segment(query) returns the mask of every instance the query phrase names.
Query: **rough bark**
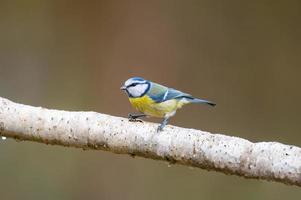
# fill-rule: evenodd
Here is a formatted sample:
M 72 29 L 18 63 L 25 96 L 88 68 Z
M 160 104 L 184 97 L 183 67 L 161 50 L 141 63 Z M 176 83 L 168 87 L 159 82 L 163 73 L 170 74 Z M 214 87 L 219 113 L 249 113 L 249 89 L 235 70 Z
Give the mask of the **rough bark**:
M 124 118 L 111 116 L 94 112 L 73 112 L 53 110 L 14 103 L 6 99 L 0 97 L 0 136 L 9 137 L 21 140 L 28 140 L 48 144 L 59 145 L 89 149 L 103 150 L 123 154 L 135 155 L 147 158 L 167 161 L 173 164 L 175 163 L 210 170 L 252 178 L 263 179 L 301 186 L 301 149 L 295 146 L 282 144 L 275 142 L 265 142 L 253 143 L 245 139 L 206 132 L 198 130 L 183 128 L 167 125 L 162 132 L 156 133 L 157 124 L 149 123 L 130 122 Z

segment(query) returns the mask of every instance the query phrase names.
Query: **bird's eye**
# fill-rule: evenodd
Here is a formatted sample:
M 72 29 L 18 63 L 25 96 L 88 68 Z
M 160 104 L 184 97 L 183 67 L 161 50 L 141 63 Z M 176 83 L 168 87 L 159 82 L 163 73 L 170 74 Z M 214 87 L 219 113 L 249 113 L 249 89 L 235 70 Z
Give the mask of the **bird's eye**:
M 139 84 L 137 83 L 133 83 L 129 86 L 132 87 L 133 87 Z

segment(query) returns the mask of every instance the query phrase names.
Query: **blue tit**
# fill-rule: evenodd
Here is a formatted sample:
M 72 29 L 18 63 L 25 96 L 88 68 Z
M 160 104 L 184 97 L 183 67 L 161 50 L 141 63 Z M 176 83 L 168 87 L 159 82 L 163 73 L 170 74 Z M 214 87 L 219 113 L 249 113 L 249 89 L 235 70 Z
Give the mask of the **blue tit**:
M 120 89 L 125 91 L 129 98 L 131 105 L 138 110 L 142 114 L 129 114 L 129 121 L 136 121 L 138 118 L 148 116 L 154 117 L 163 118 L 163 120 L 157 130 L 158 131 L 162 131 L 165 126 L 168 122 L 169 118 L 175 115 L 177 110 L 184 105 L 191 103 L 197 103 L 206 104 L 211 106 L 215 106 L 215 103 L 205 100 L 196 98 L 186 93 L 149 81 L 139 77 L 134 77 L 127 80 Z

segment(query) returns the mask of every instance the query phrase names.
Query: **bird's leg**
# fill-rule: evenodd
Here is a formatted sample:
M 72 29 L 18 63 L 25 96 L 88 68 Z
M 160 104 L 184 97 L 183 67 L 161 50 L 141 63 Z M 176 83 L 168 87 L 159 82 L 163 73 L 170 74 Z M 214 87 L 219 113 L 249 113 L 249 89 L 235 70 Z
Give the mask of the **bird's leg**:
M 167 125 L 169 119 L 170 118 L 166 117 L 164 119 L 159 126 L 158 125 L 157 132 L 158 132 L 162 131 L 165 126 Z
M 143 121 L 138 118 L 145 117 L 148 115 L 140 113 L 139 114 L 133 113 L 129 113 L 128 116 L 129 121 L 134 122 L 141 122 Z

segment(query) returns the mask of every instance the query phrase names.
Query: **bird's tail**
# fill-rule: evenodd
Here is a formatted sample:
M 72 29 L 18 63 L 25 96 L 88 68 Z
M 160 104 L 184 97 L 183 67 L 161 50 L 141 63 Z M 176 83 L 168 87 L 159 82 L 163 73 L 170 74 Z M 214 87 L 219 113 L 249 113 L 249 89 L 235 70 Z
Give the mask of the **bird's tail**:
M 213 102 L 201 99 L 195 98 L 191 98 L 190 100 L 189 98 L 189 102 L 193 103 L 197 103 L 206 104 L 211 106 L 215 106 L 216 104 Z

